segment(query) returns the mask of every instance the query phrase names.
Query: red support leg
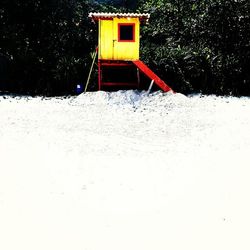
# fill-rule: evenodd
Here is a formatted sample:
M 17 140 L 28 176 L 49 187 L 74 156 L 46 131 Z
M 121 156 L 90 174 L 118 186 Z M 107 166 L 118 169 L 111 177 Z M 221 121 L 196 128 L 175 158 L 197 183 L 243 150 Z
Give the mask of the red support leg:
M 101 63 L 99 59 L 98 62 L 98 89 L 100 92 L 101 88 L 101 77 L 102 79 L 101 74 Z
M 136 68 L 137 72 L 137 88 L 140 89 L 140 72 L 138 68 Z

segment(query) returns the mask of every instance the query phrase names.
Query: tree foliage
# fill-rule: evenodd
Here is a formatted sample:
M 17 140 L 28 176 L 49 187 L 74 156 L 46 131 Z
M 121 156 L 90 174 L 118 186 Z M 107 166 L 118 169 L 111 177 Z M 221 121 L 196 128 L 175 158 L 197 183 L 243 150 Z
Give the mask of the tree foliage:
M 88 18 L 88 11 L 105 11 L 109 12 L 122 11 L 130 11 L 147 12 L 151 14 L 150 23 L 142 28 L 141 53 L 143 60 L 176 90 L 184 93 L 197 92 L 223 94 L 250 95 L 250 74 L 249 70 L 250 58 L 250 2 L 246 0 L 153 0 L 139 1 L 121 0 L 42 0 L 2 0 L 0 6 L 0 89 L 3 81 L 8 90 L 22 93 L 43 94 L 52 95 L 66 93 L 73 93 L 76 84 L 85 82 L 91 61 L 91 53 L 97 44 L 97 27 Z
M 90 5 L 87 1 L 71 0 L 3 0 L 1 11 L 1 24 L 0 53 L 9 59 L 12 71 L 11 76 L 9 81 L 12 86 L 11 90 L 17 90 L 20 92 L 26 92 L 50 94 L 59 94 L 65 92 L 70 92 L 77 82 L 86 74 L 90 50 L 93 50 L 94 44 L 94 27 L 87 18 L 88 13 L 91 9 Z
M 250 50 L 249 45 L 250 37 L 250 25 L 249 14 L 250 8 L 249 1 L 245 0 L 216 0 L 196 1 L 190 0 L 186 1 L 176 0 L 151 0 L 142 3 L 140 10 L 151 13 L 151 18 L 150 25 L 143 28 L 143 49 L 142 53 L 145 60 L 166 80 L 172 83 L 175 89 L 184 93 L 191 92 L 243 95 L 250 95 L 250 77 L 248 68 L 250 57 Z

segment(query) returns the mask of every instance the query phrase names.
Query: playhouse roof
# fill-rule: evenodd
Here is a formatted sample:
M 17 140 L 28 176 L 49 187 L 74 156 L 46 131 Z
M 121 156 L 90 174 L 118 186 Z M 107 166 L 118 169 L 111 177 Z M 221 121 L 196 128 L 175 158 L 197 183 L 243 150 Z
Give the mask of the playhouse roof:
M 112 19 L 116 17 L 117 18 L 138 18 L 141 20 L 139 21 L 147 22 L 150 17 L 150 14 L 146 13 L 113 13 L 106 13 L 102 12 L 98 13 L 91 13 L 93 12 L 89 13 L 89 18 L 91 18 L 95 21 L 104 18 L 110 18 Z

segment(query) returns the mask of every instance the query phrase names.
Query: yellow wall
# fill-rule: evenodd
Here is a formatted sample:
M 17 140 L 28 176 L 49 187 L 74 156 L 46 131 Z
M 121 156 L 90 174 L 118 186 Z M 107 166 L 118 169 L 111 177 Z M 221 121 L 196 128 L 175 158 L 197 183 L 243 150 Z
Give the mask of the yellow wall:
M 99 59 L 116 60 L 139 60 L 139 36 L 140 22 L 138 18 L 115 18 L 112 20 L 99 20 L 99 51 L 98 55 Z M 135 23 L 135 42 L 118 42 L 118 23 Z

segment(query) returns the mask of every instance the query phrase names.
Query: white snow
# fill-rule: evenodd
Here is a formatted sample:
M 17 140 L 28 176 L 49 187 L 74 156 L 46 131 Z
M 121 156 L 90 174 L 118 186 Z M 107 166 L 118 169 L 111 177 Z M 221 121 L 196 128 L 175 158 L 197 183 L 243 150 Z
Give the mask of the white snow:
M 146 92 L 128 91 L 121 91 L 113 93 L 101 92 L 83 94 L 77 97 L 63 98 L 20 97 L 0 96 L 0 250 L 182 250 L 186 249 L 195 250 L 250 250 L 249 234 L 250 230 L 250 165 L 249 161 L 250 145 L 250 98 L 221 97 L 196 95 L 190 96 L 157 92 L 147 96 Z

